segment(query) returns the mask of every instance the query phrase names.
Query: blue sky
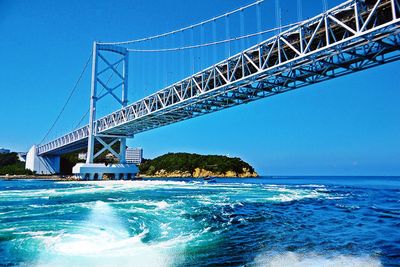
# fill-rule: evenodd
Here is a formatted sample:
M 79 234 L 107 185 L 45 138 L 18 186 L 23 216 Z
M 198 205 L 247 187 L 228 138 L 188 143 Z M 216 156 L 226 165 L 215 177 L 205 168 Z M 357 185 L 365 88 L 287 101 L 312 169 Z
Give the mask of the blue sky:
M 398 79 L 400 63 L 396 62 L 255 102 L 140 134 L 127 143 L 131 146 L 142 146 L 146 157 L 151 158 L 164 153 L 178 151 L 239 156 L 253 165 L 259 173 L 270 175 L 400 175 L 400 96 Z M 94 40 L 113 41 L 133 39 L 171 30 L 201 21 L 249 3 L 249 0 L 155 1 L 79 1 L 75 0 L 63 1 L 42 0 L 38 1 L 2 0 L 0 4 L 0 55 L 2 60 L 0 85 L 1 95 L 0 113 L 1 117 L 0 146 L 17 151 L 27 151 L 32 144 L 39 143 L 61 109 L 89 54 Z M 169 62 L 179 62 L 170 67 L 167 56 L 158 58 L 157 67 L 148 63 L 155 56 L 146 59 L 141 55 L 131 55 L 130 97 L 132 101 L 191 73 L 190 51 L 185 54 L 170 56 Z M 48 138 L 53 138 L 72 129 L 88 108 L 90 83 L 87 71 L 62 118 Z M 275 27 L 274 1 L 266 0 L 262 10 L 262 29 Z M 281 1 L 283 24 L 297 21 L 296 0 Z M 322 0 L 303 1 L 302 13 L 304 18 L 314 15 L 322 10 Z M 210 64 L 216 60 L 212 50 L 197 51 L 193 57 L 204 65 Z M 252 32 L 251 16 L 245 15 L 245 32 Z M 181 39 L 166 41 L 160 45 L 177 46 Z M 217 60 L 225 57 L 223 48 L 217 48 Z M 241 32 L 236 24 L 231 27 L 232 34 Z M 341 1 L 328 0 L 329 7 Z M 206 30 L 207 38 L 212 38 L 211 29 Z M 196 63 L 195 70 L 204 67 Z M 182 36 L 187 43 L 188 36 Z

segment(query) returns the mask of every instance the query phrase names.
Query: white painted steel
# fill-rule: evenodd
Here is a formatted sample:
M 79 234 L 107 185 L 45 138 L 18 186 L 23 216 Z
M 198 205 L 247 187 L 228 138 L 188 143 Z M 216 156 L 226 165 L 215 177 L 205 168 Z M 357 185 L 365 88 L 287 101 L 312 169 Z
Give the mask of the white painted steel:
M 223 109 L 281 93 L 397 60 L 400 56 L 400 22 L 399 18 L 400 8 L 399 0 L 350 0 L 285 31 L 271 38 L 206 69 L 95 121 L 93 125 L 96 133 L 106 135 L 130 136 L 142 132 Z M 88 125 L 39 147 L 38 154 L 61 154 L 84 146 L 89 134 Z M 126 49 L 117 46 L 99 44 L 97 49 L 117 52 Z

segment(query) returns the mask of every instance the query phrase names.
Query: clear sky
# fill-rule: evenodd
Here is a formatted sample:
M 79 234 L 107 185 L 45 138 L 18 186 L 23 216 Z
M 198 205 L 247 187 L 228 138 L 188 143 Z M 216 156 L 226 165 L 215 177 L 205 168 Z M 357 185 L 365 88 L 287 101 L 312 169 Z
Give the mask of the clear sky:
M 144 157 L 151 158 L 167 152 L 190 152 L 239 156 L 253 165 L 260 174 L 273 175 L 400 175 L 400 109 L 399 72 L 400 62 L 396 62 L 298 90 L 218 112 L 137 135 L 128 145 L 144 147 Z M 1 75 L 0 83 L 1 97 L 0 109 L 1 119 L 0 146 L 17 151 L 27 151 L 31 145 L 39 143 L 58 114 L 88 57 L 94 40 L 111 41 L 127 40 L 171 30 L 204 20 L 252 2 L 251 0 L 206 0 L 196 1 L 178 0 L 128 1 L 74 0 L 64 1 L 42 0 L 35 1 L 21 0 L 0 0 L 0 41 Z M 180 55 L 184 63 L 165 60 L 155 67 L 139 56 L 131 55 L 130 99 L 134 100 L 192 72 L 186 57 L 191 53 Z M 90 83 L 88 71 L 49 139 L 72 129 L 88 108 Z M 281 0 L 283 24 L 297 21 L 296 0 Z M 274 0 L 267 1 L 266 6 L 262 10 L 263 29 L 275 27 Z M 302 17 L 306 18 L 322 11 L 322 0 L 303 0 Z M 195 71 L 214 60 L 210 55 L 203 61 L 198 55 Z M 338 4 L 340 0 L 328 0 L 329 7 Z M 239 31 L 237 26 L 232 26 L 231 32 Z M 176 40 L 168 44 L 172 46 L 180 42 Z M 245 24 L 247 34 L 250 26 Z

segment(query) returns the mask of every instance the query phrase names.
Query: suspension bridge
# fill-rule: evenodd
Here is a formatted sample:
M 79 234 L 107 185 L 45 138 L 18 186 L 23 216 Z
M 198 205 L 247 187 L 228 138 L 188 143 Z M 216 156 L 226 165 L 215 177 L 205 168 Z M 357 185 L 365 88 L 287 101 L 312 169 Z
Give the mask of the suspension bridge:
M 28 154 L 27 168 L 42 173 L 57 173 L 59 169 L 59 155 L 87 148 L 87 157 L 86 164 L 82 164 L 74 171 L 79 175 L 93 179 L 93 173 L 103 173 L 112 172 L 121 173 L 124 178 L 126 174 L 135 172 L 135 168 L 128 166 L 125 161 L 126 138 L 130 138 L 139 133 L 260 99 L 272 96 L 398 60 L 400 56 L 400 0 L 348 0 L 311 18 L 284 26 L 280 25 L 272 29 L 262 30 L 259 21 L 255 22 L 257 31 L 247 34 L 240 28 L 242 34 L 232 37 L 228 26 L 225 30 L 225 38 L 221 40 L 215 38 L 209 42 L 190 43 L 186 45 L 183 39 L 177 47 L 157 47 L 131 46 L 137 44 L 141 44 L 189 31 L 193 42 L 193 31 L 197 28 L 203 29 L 208 24 L 219 20 L 228 19 L 237 13 L 242 17 L 243 11 L 256 7 L 257 17 L 260 17 L 259 5 L 264 1 L 259 1 L 209 20 L 174 31 L 146 38 L 120 42 L 97 42 L 93 44 L 90 106 L 89 113 L 89 123 L 54 139 L 32 147 Z M 232 42 L 241 42 L 250 38 L 256 39 L 256 43 L 206 67 L 160 90 L 132 103 L 128 103 L 128 80 L 129 54 L 138 53 L 146 55 L 157 53 L 178 52 L 221 45 L 225 45 L 230 50 Z M 93 162 L 103 151 L 108 151 L 117 156 L 122 164 L 111 170 L 102 164 L 94 171 L 89 168 L 97 166 Z M 98 116 L 97 108 L 105 96 L 110 96 L 120 108 L 103 116 Z M 112 146 L 119 142 L 121 148 L 116 152 Z M 214 23 L 212 27 L 214 38 L 217 32 Z M 103 147 L 95 151 L 97 143 Z M 267 33 L 272 33 L 270 37 L 264 38 Z M 203 30 L 199 36 L 203 38 Z

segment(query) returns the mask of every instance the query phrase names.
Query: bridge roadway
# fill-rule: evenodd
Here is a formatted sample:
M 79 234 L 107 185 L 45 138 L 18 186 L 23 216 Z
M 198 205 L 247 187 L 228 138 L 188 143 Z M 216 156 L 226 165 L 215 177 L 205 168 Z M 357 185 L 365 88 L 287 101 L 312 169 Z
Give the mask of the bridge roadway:
M 180 121 L 285 92 L 397 60 L 400 56 L 400 0 L 350 0 L 315 17 L 305 21 L 225 60 L 157 92 L 99 119 L 95 123 L 95 130 L 97 134 L 129 136 Z M 87 147 L 89 131 L 87 125 L 38 147 L 38 156 L 58 155 Z M 114 48 L 104 44 L 100 49 L 110 50 Z

